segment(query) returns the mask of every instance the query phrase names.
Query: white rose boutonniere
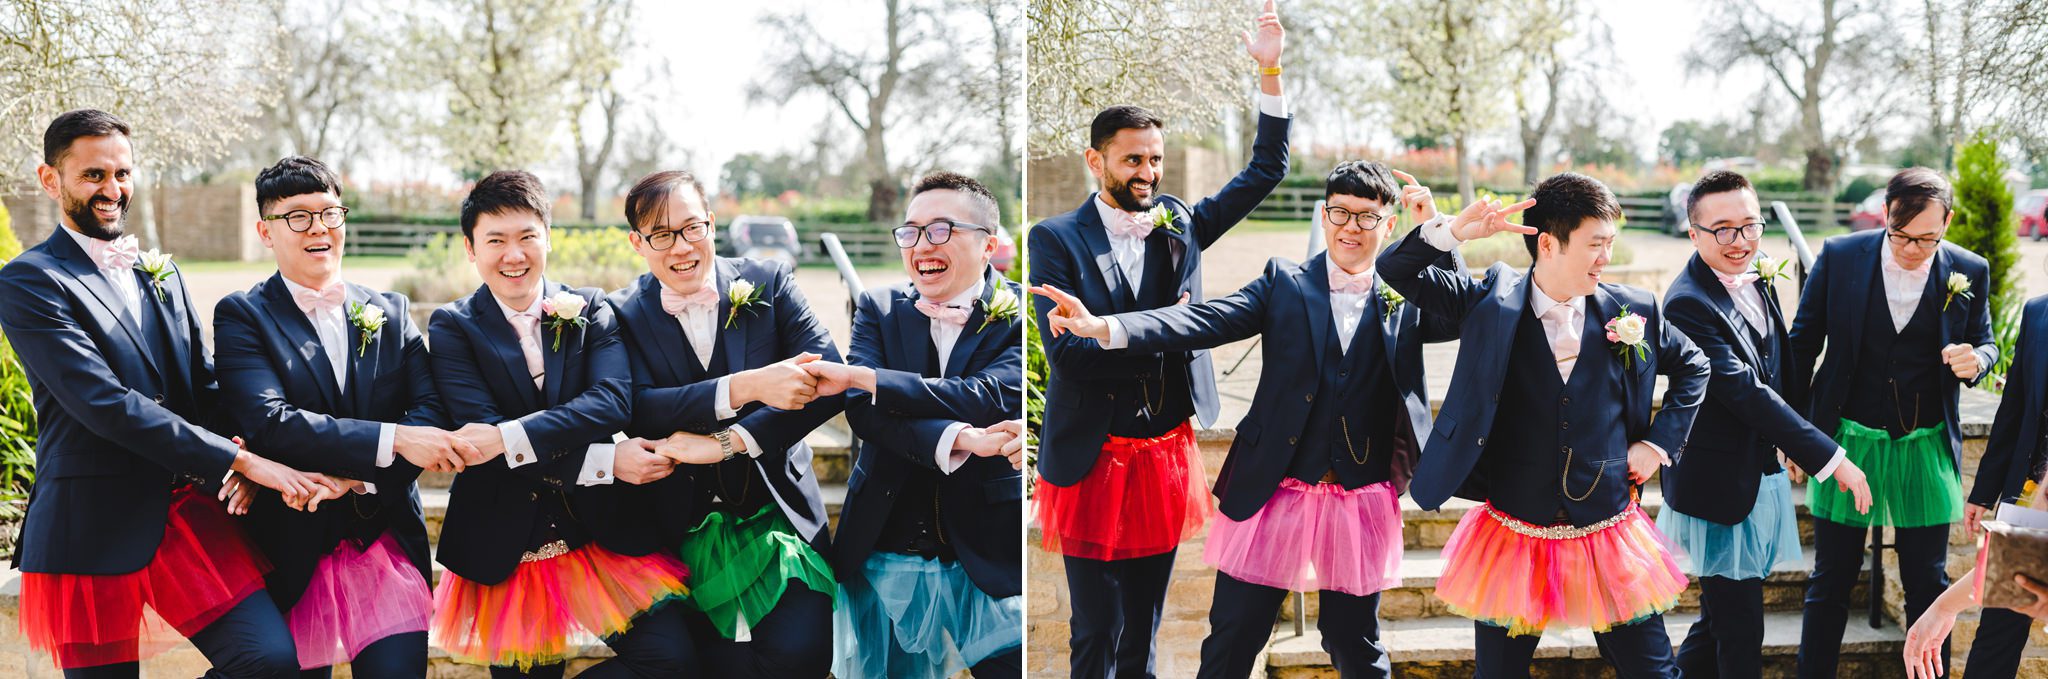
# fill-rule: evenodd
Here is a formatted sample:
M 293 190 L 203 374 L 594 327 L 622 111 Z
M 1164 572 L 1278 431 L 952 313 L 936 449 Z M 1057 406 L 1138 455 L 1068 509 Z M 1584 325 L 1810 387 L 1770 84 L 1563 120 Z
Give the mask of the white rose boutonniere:
M 985 314 L 984 321 L 977 329 L 977 333 L 984 329 L 991 323 L 1008 321 L 1017 317 L 1020 309 L 1020 304 L 1016 295 L 1007 288 L 998 288 L 984 305 Z
M 1970 280 L 1965 274 L 1958 272 L 1950 274 L 1945 282 L 1946 296 L 1943 306 L 1943 311 L 1946 311 L 1952 301 L 1959 296 L 1967 300 L 1973 297 Z
M 732 328 L 740 311 L 765 302 L 761 300 L 759 291 L 755 285 L 746 279 L 734 279 L 730 285 L 728 291 L 728 299 L 731 305 L 731 309 L 724 325 L 725 328 Z
M 1180 234 L 1185 233 L 1177 225 L 1177 216 L 1163 205 L 1155 205 L 1149 212 L 1154 228 L 1166 230 L 1173 233 Z
M 135 267 L 150 277 L 152 285 L 160 302 L 166 301 L 166 294 L 163 287 L 164 282 L 177 273 L 172 264 L 172 255 L 160 252 L 157 248 L 140 254 Z
M 386 316 L 382 307 L 356 302 L 350 302 L 346 312 L 347 320 L 359 333 L 358 357 L 363 356 L 369 343 L 385 324 Z
M 1628 311 L 1627 305 L 1623 305 L 1620 313 L 1604 325 L 1607 340 L 1611 343 L 1618 356 L 1624 359 L 1624 367 L 1632 367 L 1633 360 L 1647 360 L 1648 349 L 1645 343 L 1646 320 L 1643 316 Z
M 542 311 L 545 318 L 544 324 L 555 333 L 551 351 L 559 351 L 565 330 L 570 327 L 583 328 L 588 321 L 580 315 L 587 305 L 587 300 L 571 291 L 564 290 L 542 301 Z

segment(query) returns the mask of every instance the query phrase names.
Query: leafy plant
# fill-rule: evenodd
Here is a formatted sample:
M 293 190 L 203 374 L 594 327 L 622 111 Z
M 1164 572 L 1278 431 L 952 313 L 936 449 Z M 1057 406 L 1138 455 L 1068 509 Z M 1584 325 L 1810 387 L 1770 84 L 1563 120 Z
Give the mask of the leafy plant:
M 552 228 L 547 279 L 578 287 L 595 286 L 609 291 L 624 287 L 645 270 L 645 263 L 629 246 L 625 230 L 618 228 Z M 410 297 L 416 304 L 427 308 L 468 295 L 481 284 L 459 234 L 444 234 L 407 255 L 407 272 L 393 281 L 393 289 Z
M 1030 298 L 1027 294 L 1022 315 L 1024 321 L 1025 367 L 1025 389 L 1027 468 L 1034 471 L 1037 459 L 1037 446 L 1042 427 L 1045 404 L 1042 387 L 1049 373 L 1036 322 L 1036 315 L 1030 309 Z M 1011 267 L 1007 275 L 1014 281 L 1026 283 L 1024 266 Z
M 1989 265 L 1990 310 L 2001 358 L 1991 371 L 1993 378 L 1986 383 L 1994 386 L 2010 365 L 2023 293 L 2017 279 L 2018 246 L 2012 192 L 2003 179 L 2008 167 L 1999 157 L 1997 141 L 1980 132 L 1956 151 L 1955 206 L 1954 222 L 1945 234 L 1946 239 L 1985 258 Z
M 0 335 L 0 523 L 13 523 L 24 515 L 28 491 L 34 480 L 35 466 L 35 447 L 38 431 L 31 389 L 24 369 L 4 335 Z M 0 265 L 22 252 L 21 244 L 11 230 L 5 208 L 0 205 Z M 16 530 L 0 530 L 0 553 L 12 553 Z

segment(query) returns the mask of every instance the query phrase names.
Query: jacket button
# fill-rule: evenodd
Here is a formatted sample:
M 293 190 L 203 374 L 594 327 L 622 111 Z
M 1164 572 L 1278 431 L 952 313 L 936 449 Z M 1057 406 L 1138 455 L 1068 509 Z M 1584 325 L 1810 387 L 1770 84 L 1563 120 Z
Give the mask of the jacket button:
M 1107 398 L 1112 401 L 1116 398 L 1114 393 L 1109 393 L 1111 394 L 1107 394 Z
M 1561 397 L 1561 405 L 1569 406 L 1571 401 L 1570 401 L 1569 397 Z
M 1304 395 L 1305 402 L 1313 402 L 1313 393 L 1309 393 Z
M 157 404 L 162 404 L 164 400 L 164 396 L 160 394 L 153 396 L 153 401 Z
M 538 501 L 538 496 L 537 492 L 530 492 L 529 497 L 530 501 Z
M 1562 446 L 1560 451 L 1566 454 L 1571 454 L 1572 450 L 1570 446 Z
M 1560 430 L 1566 430 L 1570 427 L 1568 421 L 1560 421 Z
M 1340 379 L 1347 378 L 1348 376 L 1348 371 L 1340 371 L 1339 375 Z
M 1486 443 L 1486 438 L 1483 436 L 1481 436 L 1476 438 L 1476 444 L 1483 447 Z
M 1290 446 L 1296 445 L 1298 440 L 1297 437 L 1290 436 L 1287 441 Z

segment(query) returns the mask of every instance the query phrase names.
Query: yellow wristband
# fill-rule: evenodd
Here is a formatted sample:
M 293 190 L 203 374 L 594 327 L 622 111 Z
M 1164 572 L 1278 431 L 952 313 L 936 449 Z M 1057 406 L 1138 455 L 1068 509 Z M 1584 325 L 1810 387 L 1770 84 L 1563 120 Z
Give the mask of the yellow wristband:
M 1259 75 L 1264 76 L 1279 76 L 1282 72 L 1282 68 L 1278 66 L 1274 66 L 1272 67 L 1260 67 L 1258 70 Z

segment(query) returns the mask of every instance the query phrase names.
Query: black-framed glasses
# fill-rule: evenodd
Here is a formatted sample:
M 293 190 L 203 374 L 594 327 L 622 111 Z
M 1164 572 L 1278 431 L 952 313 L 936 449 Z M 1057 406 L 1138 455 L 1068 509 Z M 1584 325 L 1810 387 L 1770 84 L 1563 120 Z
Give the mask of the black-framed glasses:
M 698 242 L 703 240 L 709 232 L 711 224 L 707 221 L 697 221 L 686 224 L 678 229 L 668 229 L 642 234 L 642 238 L 650 248 L 657 251 L 666 250 L 674 246 L 678 237 L 687 242 Z
M 893 237 L 899 248 L 908 249 L 916 246 L 920 232 L 927 243 L 934 245 L 942 245 L 950 241 L 954 231 L 964 229 L 993 234 L 994 230 L 986 226 L 940 219 L 921 226 L 905 224 L 892 230 Z
M 1364 231 L 1374 230 L 1392 218 L 1391 213 L 1369 212 L 1355 212 L 1336 206 L 1326 206 L 1324 209 L 1326 222 L 1332 226 L 1341 228 L 1355 223 L 1357 228 Z
M 310 230 L 316 218 L 328 229 L 335 230 L 343 228 L 349 208 L 338 206 L 316 211 L 302 209 L 290 211 L 279 215 L 264 215 L 262 219 L 271 221 L 282 220 L 291 231 L 303 233 Z
M 1760 239 L 1765 226 L 1763 222 L 1751 222 L 1735 226 L 1716 228 L 1708 228 L 1695 223 L 1690 226 L 1695 229 L 1712 235 L 1719 244 L 1725 245 L 1732 244 L 1738 235 L 1745 241 L 1756 241 Z
M 1895 245 L 1915 247 L 1919 249 L 1932 249 L 1938 246 L 1942 239 L 1942 235 L 1938 234 L 1933 236 L 1923 237 L 1912 237 L 1895 230 L 1887 230 L 1887 239 Z

